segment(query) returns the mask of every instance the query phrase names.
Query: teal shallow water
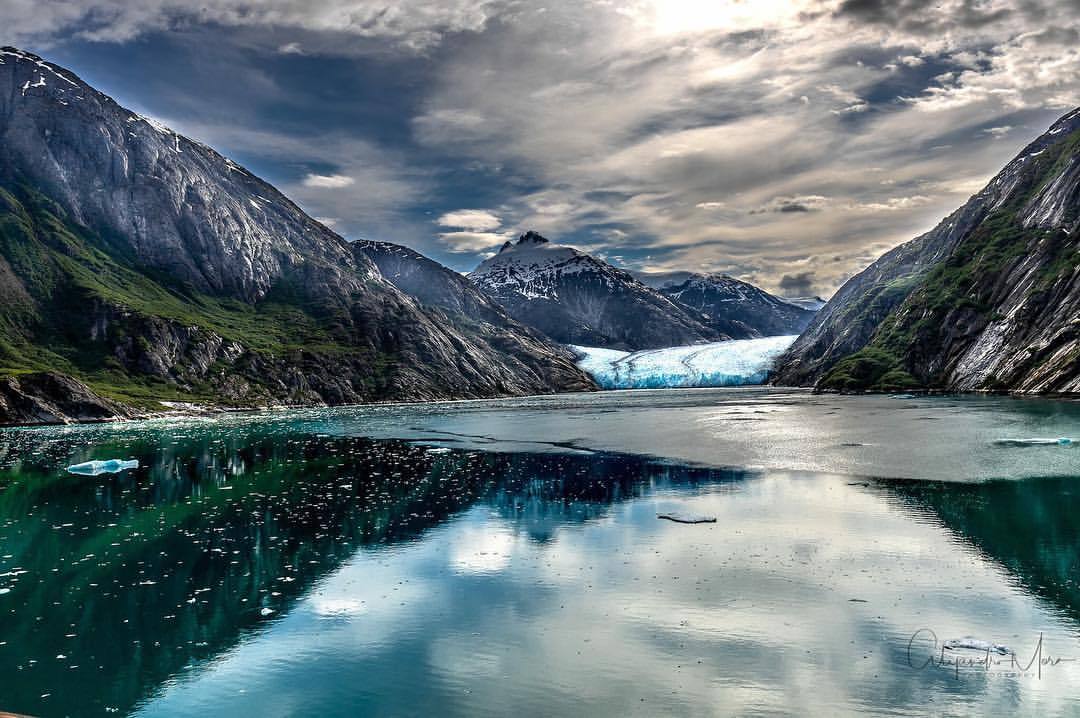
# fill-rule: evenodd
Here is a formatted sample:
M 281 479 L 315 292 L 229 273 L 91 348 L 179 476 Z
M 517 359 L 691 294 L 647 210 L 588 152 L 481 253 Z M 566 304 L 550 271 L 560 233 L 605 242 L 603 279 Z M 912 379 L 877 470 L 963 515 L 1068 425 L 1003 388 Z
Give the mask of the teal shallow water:
M 997 399 L 825 398 L 767 389 L 605 395 L 279 413 L 225 419 L 0 432 L 0 707 L 34 715 L 476 715 L 984 714 L 1080 712 L 1080 639 L 1080 504 L 1076 447 L 1007 447 L 998 439 L 1080 434 L 1075 404 Z M 930 631 L 941 641 L 969 636 L 1010 646 L 1023 670 L 1007 657 L 934 650 Z M 116 475 L 71 476 L 61 470 L 70 463 L 107 458 L 137 458 L 142 468 Z M 715 515 L 717 524 L 681 525 L 655 519 L 664 511 Z M 1044 665 L 1027 668 L 1041 637 Z M 862 476 L 897 476 L 904 468 L 920 481 Z

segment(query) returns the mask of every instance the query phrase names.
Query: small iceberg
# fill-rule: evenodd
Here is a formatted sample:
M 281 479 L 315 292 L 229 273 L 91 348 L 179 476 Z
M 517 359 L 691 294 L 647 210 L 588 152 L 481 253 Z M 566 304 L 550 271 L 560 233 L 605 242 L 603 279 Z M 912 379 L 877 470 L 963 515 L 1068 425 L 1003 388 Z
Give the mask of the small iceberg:
M 657 513 L 657 519 L 663 519 L 679 523 L 689 524 L 712 523 L 716 523 L 718 519 L 714 516 L 710 516 L 693 514 L 686 514 L 678 512 Z
M 1076 443 L 1076 440 L 1066 437 L 1060 437 L 1058 438 L 1039 438 L 1017 439 L 1001 439 L 994 442 L 996 445 L 1005 446 L 1070 446 Z
M 1005 645 L 984 641 L 973 637 L 968 636 L 957 639 L 951 639 L 944 642 L 943 647 L 947 650 L 969 649 L 985 653 L 990 652 L 1002 655 L 1009 655 L 1013 652 Z
M 139 464 L 138 460 L 127 460 L 113 459 L 111 460 L 96 460 L 84 462 L 67 467 L 67 472 L 78 475 L 93 476 L 106 473 L 118 473 L 130 469 L 135 469 L 139 468 Z

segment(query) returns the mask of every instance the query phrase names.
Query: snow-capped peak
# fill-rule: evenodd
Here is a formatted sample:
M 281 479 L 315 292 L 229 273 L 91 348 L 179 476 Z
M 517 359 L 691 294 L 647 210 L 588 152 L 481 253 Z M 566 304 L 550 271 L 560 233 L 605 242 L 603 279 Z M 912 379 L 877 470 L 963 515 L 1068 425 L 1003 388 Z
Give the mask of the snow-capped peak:
M 495 293 L 511 291 L 528 298 L 553 298 L 558 294 L 555 285 L 558 277 L 585 272 L 606 273 L 619 271 L 571 247 L 554 244 L 535 231 L 528 231 L 521 235 L 516 242 L 506 242 L 498 254 L 486 260 L 468 276 L 487 291 Z
M 550 244 L 549 240 L 537 232 L 530 230 L 520 235 L 516 243 L 508 241 L 500 248 L 500 253 L 508 251 L 512 251 L 520 249 L 526 249 L 543 245 Z

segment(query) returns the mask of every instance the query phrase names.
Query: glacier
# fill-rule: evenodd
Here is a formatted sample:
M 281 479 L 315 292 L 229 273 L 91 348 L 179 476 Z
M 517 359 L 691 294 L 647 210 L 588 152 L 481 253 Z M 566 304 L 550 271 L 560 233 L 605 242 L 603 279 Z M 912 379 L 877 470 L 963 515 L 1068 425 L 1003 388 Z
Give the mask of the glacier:
M 776 358 L 794 342 L 798 335 L 784 335 L 756 339 L 738 340 L 629 352 L 595 347 L 571 346 L 577 356 L 577 365 L 592 377 L 604 389 L 630 389 L 692 387 L 716 387 L 761 384 L 765 382 Z

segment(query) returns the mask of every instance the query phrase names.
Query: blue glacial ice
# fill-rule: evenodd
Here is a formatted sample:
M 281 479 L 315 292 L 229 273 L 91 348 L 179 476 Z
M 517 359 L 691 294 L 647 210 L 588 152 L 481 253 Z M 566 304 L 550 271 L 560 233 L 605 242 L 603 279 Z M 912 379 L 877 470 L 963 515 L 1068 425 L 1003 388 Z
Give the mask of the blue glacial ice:
M 714 387 L 762 384 L 767 378 L 775 359 L 794 342 L 797 336 L 777 336 L 759 339 L 741 340 L 631 352 L 579 346 L 572 347 L 578 355 L 578 366 L 591 375 L 603 389 L 629 389 L 687 387 Z
M 68 466 L 66 470 L 70 473 L 81 475 L 94 476 L 106 473 L 118 473 L 130 469 L 135 469 L 139 468 L 139 461 L 134 459 L 128 460 L 111 459 L 106 461 L 96 460 Z

